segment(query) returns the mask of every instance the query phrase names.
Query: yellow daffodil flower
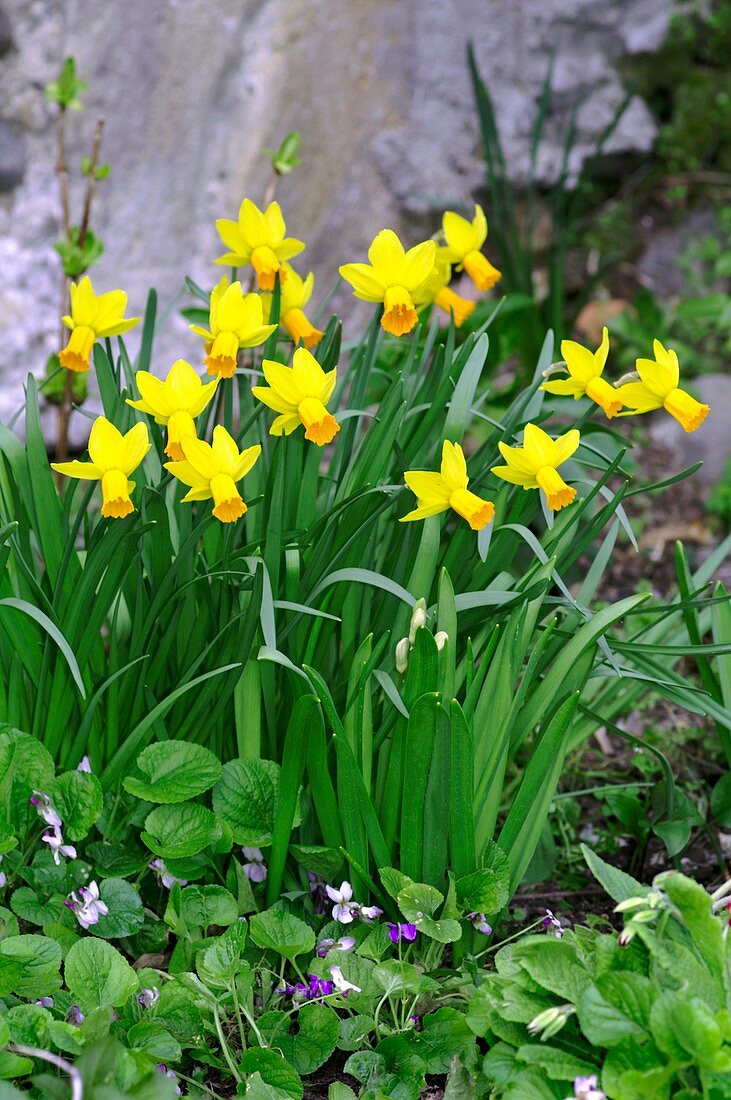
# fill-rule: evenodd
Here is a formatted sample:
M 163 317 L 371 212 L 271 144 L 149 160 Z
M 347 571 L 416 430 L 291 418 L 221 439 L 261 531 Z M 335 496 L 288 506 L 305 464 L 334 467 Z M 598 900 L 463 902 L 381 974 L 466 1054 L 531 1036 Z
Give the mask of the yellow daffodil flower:
M 209 375 L 231 378 L 236 370 L 238 348 L 248 348 L 261 345 L 277 326 L 264 324 L 263 303 L 261 297 L 255 293 L 244 294 L 239 280 L 229 284 L 227 278 L 223 277 L 212 291 L 210 298 L 209 329 L 193 324 L 189 328 L 205 340 L 207 352 L 204 362 Z
M 135 511 L 129 495 L 136 485 L 127 478 L 140 464 L 150 449 L 147 425 L 141 422 L 133 426 L 124 436 L 102 415 L 95 420 L 91 430 L 88 447 L 91 462 L 73 461 L 50 464 L 55 471 L 66 476 L 80 479 L 101 481 L 103 500 L 101 514 L 106 517 L 121 518 Z
M 597 404 L 610 419 L 619 413 L 622 407 L 622 401 L 616 388 L 607 382 L 602 376 L 609 350 L 609 338 L 608 329 L 604 326 L 600 347 L 593 353 L 575 341 L 565 340 L 561 342 L 561 350 L 570 378 L 546 382 L 541 386 L 542 390 L 555 395 L 573 396 L 577 400 L 586 395 Z
M 271 360 L 264 360 L 262 366 L 265 379 L 270 387 L 257 386 L 252 388 L 253 395 L 278 414 L 269 431 L 273 435 L 290 434 L 302 424 L 305 429 L 305 438 L 321 446 L 330 443 L 340 428 L 334 416 L 328 412 L 326 407 L 335 387 L 337 373 L 336 368 L 326 374 L 314 357 L 306 348 L 295 349 L 292 368 Z
M 440 250 L 441 257 L 458 266 L 457 270 L 465 269 L 479 291 L 487 291 L 501 279 L 501 272 L 490 263 L 481 251 L 483 245 L 487 237 L 487 222 L 481 206 L 476 203 L 474 219 L 470 221 L 452 211 L 446 211 L 443 216 L 442 228 L 446 244 Z
M 459 444 L 444 440 L 440 472 L 407 471 L 404 476 L 406 485 L 417 496 L 417 508 L 402 518 L 401 522 L 419 520 L 451 509 L 467 521 L 472 529 L 478 531 L 483 529 L 493 520 L 495 510 L 492 502 L 484 500 L 467 489 L 468 479 L 465 457 Z
M 540 488 L 545 493 L 548 507 L 556 511 L 570 504 L 576 496 L 576 490 L 566 484 L 556 469 L 575 452 L 580 442 L 580 432 L 575 428 L 554 440 L 537 425 L 529 423 L 525 427 L 522 447 L 511 447 L 500 441 L 499 450 L 508 465 L 492 467 L 492 472 L 501 479 L 528 489 Z
M 156 423 L 167 426 L 167 440 L 165 452 L 171 459 L 182 461 L 185 457 L 180 444 L 183 435 L 196 436 L 194 420 L 200 414 L 213 398 L 219 381 L 219 377 L 204 385 L 188 361 L 180 359 L 175 361 L 164 382 L 147 371 L 137 371 L 136 382 L 142 400 L 127 399 L 126 403 L 132 407 L 155 418 Z
M 305 249 L 305 243 L 298 239 L 285 237 L 286 227 L 279 204 L 272 201 L 263 212 L 246 197 L 240 205 L 238 220 L 220 219 L 216 220 L 216 228 L 223 242 L 230 250 L 214 262 L 236 266 L 252 265 L 256 273 L 259 288 L 263 290 L 273 290 L 277 272 L 282 282 L 287 276 L 282 266 L 283 261 L 290 259 Z
M 312 325 L 304 311 L 304 307 L 310 300 L 314 284 L 314 273 L 309 273 L 305 280 L 286 262 L 283 266 L 286 276 L 281 288 L 280 307 L 280 322 L 296 345 L 301 341 L 308 350 L 316 347 L 324 333 Z M 264 299 L 265 317 L 270 320 L 272 299 L 268 294 Z
M 366 301 L 383 303 L 382 327 L 391 334 L 401 336 L 411 331 L 419 320 L 415 304 L 420 289 L 432 273 L 436 257 L 436 244 L 432 241 L 425 241 L 406 251 L 395 232 L 384 228 L 373 240 L 368 252 L 369 263 L 350 263 L 339 267 L 340 274 L 353 287 L 355 297 Z
M 417 309 L 433 303 L 439 307 L 448 315 L 453 317 L 455 327 L 459 328 L 475 309 L 477 303 L 458 294 L 448 286 L 451 276 L 451 264 L 437 254 L 436 264 L 430 276 L 417 292 Z
M 261 447 L 257 444 L 239 453 L 237 444 L 225 428 L 220 425 L 214 428 L 212 445 L 193 436 L 183 436 L 180 442 L 185 457 L 183 461 L 172 461 L 165 464 L 165 468 L 179 480 L 189 487 L 189 491 L 182 499 L 183 503 L 212 499 L 214 503 L 212 515 L 223 523 L 234 522 L 246 513 L 247 507 L 240 495 L 236 483 L 248 473 L 259 458 Z
M 684 390 L 679 388 L 679 365 L 676 351 L 665 348 L 659 340 L 653 342 L 654 360 L 639 358 L 636 363 L 639 381 L 630 381 L 618 387 L 617 392 L 622 402 L 630 411 L 620 414 L 624 416 L 645 413 L 662 407 L 678 421 L 686 432 L 694 432 L 707 417 L 711 407 L 699 402 Z
M 138 323 L 141 318 L 124 318 L 128 295 L 120 289 L 99 295 L 95 294 L 90 278 L 86 276 L 77 284 L 72 283 L 70 287 L 71 313 L 62 318 L 63 322 L 71 331 L 68 343 L 59 353 L 59 361 L 63 367 L 76 372 L 84 372 L 90 370 L 90 358 L 93 345 L 96 339 L 118 335 L 128 331 Z

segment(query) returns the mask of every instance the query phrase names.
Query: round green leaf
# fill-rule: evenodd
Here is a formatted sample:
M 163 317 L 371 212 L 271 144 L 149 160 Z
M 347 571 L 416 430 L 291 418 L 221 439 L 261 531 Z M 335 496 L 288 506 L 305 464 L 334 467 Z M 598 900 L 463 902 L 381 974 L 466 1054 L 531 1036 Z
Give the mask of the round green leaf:
M 212 796 L 214 809 L 230 825 L 235 843 L 251 846 L 259 846 L 271 843 L 273 829 L 279 797 L 279 766 L 272 761 L 260 759 L 232 760 L 223 767 L 221 775 L 213 789 Z
M 0 960 L 20 965 L 20 970 L 13 983 L 12 990 L 17 995 L 31 995 L 36 998 L 49 994 L 60 986 L 59 971 L 62 959 L 61 947 L 53 940 L 40 935 L 27 934 L 8 938 L 0 943 Z
M 131 966 L 113 946 L 103 940 L 90 938 L 79 941 L 70 948 L 65 965 L 66 985 L 83 1010 L 103 1006 L 122 1006 L 138 988 L 138 980 Z
M 137 766 L 144 778 L 127 777 L 123 784 L 127 791 L 138 798 L 157 803 L 175 803 L 194 798 L 212 787 L 221 774 L 221 764 L 212 752 L 197 744 L 174 740 L 150 744 L 137 758 Z
M 212 925 L 225 926 L 233 924 L 238 918 L 238 909 L 236 901 L 231 893 L 223 887 L 213 886 L 198 886 L 194 885 L 184 888 L 181 893 L 182 915 L 187 927 L 206 928 Z
M 271 949 L 291 961 L 300 954 L 312 952 L 316 943 L 314 931 L 303 921 L 282 909 L 272 909 L 253 915 L 250 919 L 250 937 L 255 944 L 264 949 Z
M 90 930 L 93 934 L 105 939 L 121 938 L 135 934 L 144 924 L 144 911 L 142 902 L 138 892 L 130 883 L 120 878 L 109 878 L 102 881 L 100 888 L 101 899 L 105 902 L 109 910 L 108 914 L 99 918 L 97 924 L 92 926 Z
M 101 815 L 103 804 L 103 793 L 99 780 L 93 774 L 77 771 L 70 771 L 62 774 L 50 784 L 47 792 L 54 808 L 62 819 L 64 837 L 69 840 L 76 841 L 83 839 Z
M 196 855 L 209 845 L 217 842 L 221 837 L 222 831 L 213 813 L 204 806 L 194 803 L 179 804 L 159 806 L 148 815 L 145 822 L 145 830 L 141 835 L 143 841 L 155 854 L 165 859 L 185 858 Z
M 301 1075 L 311 1074 L 327 1061 L 337 1046 L 340 1032 L 338 1017 L 328 1005 L 311 1004 L 303 1006 L 298 1013 L 296 1034 L 290 1033 L 287 1019 L 279 1019 L 286 1014 L 275 1013 L 267 1014 L 260 1022 L 260 1029 L 272 1046 L 281 1051 L 286 1060 Z
M 246 1074 L 259 1074 L 264 1084 L 276 1089 L 293 1100 L 302 1100 L 303 1094 L 303 1085 L 295 1069 L 287 1063 L 284 1058 L 273 1050 L 252 1048 L 244 1052 L 240 1064 L 241 1071 Z M 247 1097 L 249 1092 L 247 1087 Z

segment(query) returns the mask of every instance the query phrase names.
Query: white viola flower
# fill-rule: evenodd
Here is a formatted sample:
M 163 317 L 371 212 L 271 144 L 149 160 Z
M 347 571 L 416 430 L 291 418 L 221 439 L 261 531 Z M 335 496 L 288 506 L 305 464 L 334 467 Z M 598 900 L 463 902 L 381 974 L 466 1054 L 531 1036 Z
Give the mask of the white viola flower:
M 92 769 L 89 756 L 85 754 L 77 766 L 76 771 L 92 774 Z
M 361 992 L 361 988 L 345 979 L 339 966 L 332 966 L 329 971 L 336 991 L 346 996 L 350 991 L 357 992 Z
M 340 923 L 347 924 L 353 922 L 357 905 L 352 905 L 353 891 L 351 884 L 347 880 L 342 882 L 339 890 L 326 884 L 326 892 L 331 901 L 335 902 L 332 912 L 332 918 Z
M 161 885 L 169 890 L 177 883 L 182 887 L 188 884 L 186 880 L 177 877 L 170 872 L 162 859 L 156 858 L 150 862 L 148 866 L 156 875 Z
M 573 1087 L 574 1091 L 574 1095 L 566 1100 L 606 1100 L 606 1094 L 598 1088 L 598 1083 L 597 1074 L 586 1076 L 577 1076 L 574 1081 Z
M 73 891 L 65 903 L 74 913 L 82 928 L 87 929 L 91 926 L 97 924 L 100 918 L 108 914 L 109 910 L 105 902 L 100 898 L 99 887 L 95 881 L 91 881 L 87 887 L 79 887 L 78 894 Z
M 242 853 L 247 862 L 243 864 L 243 868 L 244 873 L 249 880 L 256 883 L 261 883 L 267 878 L 267 869 L 262 852 L 259 848 L 253 847 L 242 847 Z
M 76 859 L 77 852 L 74 846 L 65 843 L 59 827 L 55 827 L 53 831 L 44 833 L 42 837 L 43 842 L 49 845 L 55 865 L 60 866 L 62 856 L 69 859 Z
M 357 914 L 368 924 L 383 914 L 383 910 L 377 906 L 363 906 L 358 906 Z
M 51 996 L 44 996 L 35 1000 L 35 1004 L 41 1007 L 48 1008 L 54 1007 L 54 998 Z
M 53 808 L 49 797 L 44 793 L 34 789 L 30 801 L 35 807 L 39 814 L 48 825 L 55 829 L 60 829 L 63 823 L 61 818 Z
M 317 953 L 319 957 L 324 958 L 332 951 L 350 952 L 355 946 L 357 942 L 355 936 L 343 936 L 338 939 L 326 938 L 319 941 L 317 945 Z

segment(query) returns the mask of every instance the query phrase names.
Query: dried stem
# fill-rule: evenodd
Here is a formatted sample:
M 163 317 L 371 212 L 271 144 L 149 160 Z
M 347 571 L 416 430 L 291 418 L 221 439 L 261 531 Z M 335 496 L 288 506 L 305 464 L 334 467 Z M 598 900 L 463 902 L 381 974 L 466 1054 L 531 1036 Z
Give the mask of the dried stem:
M 97 167 L 105 122 L 104 118 L 100 117 L 97 121 L 93 138 L 89 171 L 87 177 L 87 185 L 79 233 L 79 246 L 83 248 L 85 243 L 88 230 L 92 203 L 96 182 L 95 171 Z
M 81 1075 L 75 1067 L 64 1059 L 50 1052 L 21 1044 L 10 1044 L 7 1049 L 19 1055 L 45 1061 L 69 1075 L 71 1080 L 71 1100 L 83 1100 L 84 1090 Z

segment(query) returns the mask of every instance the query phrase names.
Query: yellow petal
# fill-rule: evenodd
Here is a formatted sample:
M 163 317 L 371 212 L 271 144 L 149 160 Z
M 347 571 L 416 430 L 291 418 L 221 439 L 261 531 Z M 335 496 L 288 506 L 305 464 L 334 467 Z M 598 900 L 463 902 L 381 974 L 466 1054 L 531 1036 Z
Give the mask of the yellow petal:
M 526 453 L 523 448 L 512 447 L 501 441 L 498 444 L 498 448 L 502 456 L 511 468 L 530 477 L 534 475 L 537 464 L 533 457 Z
M 453 491 L 457 489 L 465 489 L 468 483 L 467 467 L 462 448 L 459 444 L 444 440 L 443 445 L 441 467 L 441 476 L 446 485 Z
M 298 378 L 292 369 L 272 360 L 265 360 L 261 363 L 265 379 L 271 388 L 275 390 L 282 399 L 295 406 L 306 396 L 302 389 Z
M 547 465 L 553 465 L 554 451 L 554 441 L 537 425 L 530 423 L 525 426 L 523 443 L 525 452 L 538 466 Z
M 261 446 L 257 444 L 250 447 L 241 452 L 234 469 L 233 480 L 238 481 L 246 475 L 252 468 L 258 459 L 261 453 Z
M 264 218 L 267 231 L 267 243 L 274 246 L 282 241 L 284 237 L 286 229 L 285 222 L 278 202 L 274 201 L 269 204 L 264 214 Z
M 123 437 L 116 427 L 102 415 L 95 420 L 91 430 L 88 448 L 92 462 L 102 471 L 114 468 L 120 468 L 119 464 L 124 448 Z
M 132 473 L 140 464 L 151 448 L 151 444 L 149 440 L 147 424 L 143 422 L 138 422 L 125 435 L 122 441 L 123 445 L 118 468 L 126 475 Z
M 580 433 L 578 429 L 573 429 L 554 440 L 554 461 L 550 464 L 555 467 L 559 466 L 569 458 L 577 449 L 580 443 Z
M 378 277 L 384 279 L 386 283 L 400 283 L 402 279 L 402 272 L 405 254 L 403 246 L 395 232 L 389 229 L 384 229 L 379 232 L 373 240 L 368 252 L 368 257 L 371 263 L 376 270 Z
M 448 502 L 439 502 L 421 505 L 400 519 L 400 522 L 409 522 L 424 519 L 444 512 L 448 510 L 449 506 Z
M 404 258 L 404 265 L 403 284 L 408 290 L 413 291 L 429 277 L 435 266 L 436 260 L 437 247 L 434 241 L 429 240 L 416 245 L 407 252 Z
M 351 263 L 340 266 L 339 272 L 343 279 L 352 285 L 356 297 L 367 301 L 378 302 L 383 300 L 385 289 L 385 283 L 370 265 L 362 263 Z
M 510 466 L 496 466 L 491 468 L 491 472 L 501 479 L 513 484 L 520 485 L 525 488 L 534 488 L 538 486 L 534 474 L 521 471 Z
M 286 414 L 277 417 L 272 424 L 270 428 L 270 434 L 276 436 L 284 434 L 289 435 L 300 426 L 301 422 L 298 413 Z
M 137 371 L 135 378 L 137 387 L 144 401 L 158 418 L 165 420 L 176 410 L 171 398 L 171 394 L 164 382 L 146 371 Z
M 95 465 L 91 463 L 74 460 L 69 462 L 51 463 L 51 468 L 62 475 L 84 480 L 94 480 L 101 479 L 102 475 L 102 471 Z
M 443 503 L 448 504 L 451 493 L 450 487 L 446 485 L 441 473 L 421 471 L 407 471 L 404 475 L 405 483 L 417 497 L 420 504 L 425 503 Z
M 641 382 L 629 382 L 617 387 L 617 395 L 622 404 L 632 410 L 633 413 L 640 414 L 661 408 L 663 399 L 651 391 Z M 627 415 L 625 412 L 619 415 Z
M 248 246 L 252 249 L 259 246 L 267 244 L 268 236 L 267 224 L 263 212 L 250 200 L 246 197 L 242 202 L 239 212 L 239 225 L 242 235 Z
M 220 472 L 225 473 L 230 476 L 235 468 L 239 458 L 239 451 L 236 443 L 224 426 L 219 425 L 214 428 L 212 449 Z
M 180 440 L 181 447 L 188 463 L 201 478 L 209 481 L 219 470 L 218 462 L 211 447 L 207 442 L 187 436 Z
M 292 402 L 287 402 L 276 393 L 273 389 L 265 387 L 252 387 L 252 392 L 253 396 L 275 412 L 290 414 L 296 414 L 297 404 Z
M 571 340 L 563 340 L 561 344 L 561 354 L 566 363 L 572 379 L 585 383 L 591 378 L 601 374 L 601 369 L 598 365 L 594 354 L 579 343 Z
M 325 384 L 325 375 L 320 365 L 310 351 L 303 347 L 295 349 L 293 357 L 293 368 L 294 380 L 304 396 L 311 397 L 317 397 Z
M 540 389 L 554 395 L 567 396 L 571 396 L 578 400 L 585 392 L 585 384 L 573 377 L 572 378 L 549 381 L 541 385 Z
M 455 261 L 462 260 L 469 252 L 479 248 L 482 242 L 478 243 L 474 227 L 467 219 L 452 211 L 446 211 L 443 216 L 442 226 L 447 247 L 449 258 Z

